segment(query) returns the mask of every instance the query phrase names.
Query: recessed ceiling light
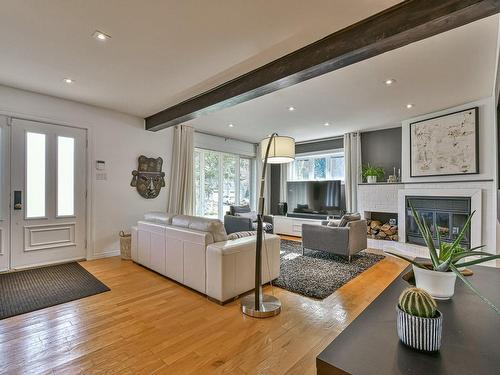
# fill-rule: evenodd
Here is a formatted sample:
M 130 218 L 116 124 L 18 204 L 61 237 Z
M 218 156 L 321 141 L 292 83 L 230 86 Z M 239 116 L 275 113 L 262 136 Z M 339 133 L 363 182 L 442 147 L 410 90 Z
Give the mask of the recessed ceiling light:
M 384 83 L 388 86 L 389 86 L 395 83 L 397 81 L 394 79 L 386 79 Z
M 227 125 L 229 126 L 227 127 L 233 128 L 234 126 L 235 125 L 231 123 Z
M 408 109 L 409 109 L 413 108 L 413 104 L 409 103 L 406 105 L 407 110 Z
M 105 41 L 111 38 L 112 37 L 104 33 L 97 30 L 91 35 L 96 39 L 100 41 Z
M 330 127 L 330 123 L 326 122 L 325 124 L 324 122 L 324 126 L 328 127 L 329 125 Z
M 63 80 L 65 83 L 70 84 L 74 83 L 74 80 L 70 78 L 64 78 Z
M 289 111 L 294 111 L 295 109 L 295 107 L 291 106 L 289 107 L 288 108 Z

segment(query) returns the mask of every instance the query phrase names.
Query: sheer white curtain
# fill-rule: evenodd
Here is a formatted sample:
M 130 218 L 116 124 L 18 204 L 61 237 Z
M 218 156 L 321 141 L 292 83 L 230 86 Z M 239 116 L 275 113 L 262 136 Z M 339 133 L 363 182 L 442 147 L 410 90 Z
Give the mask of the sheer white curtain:
M 358 183 L 360 175 L 361 151 L 360 133 L 358 132 L 344 134 L 344 150 L 345 172 L 345 192 L 346 208 L 347 212 L 357 212 L 357 195 Z
M 259 207 L 260 187 L 262 174 L 263 162 L 261 158 L 261 148 L 260 143 L 257 146 L 256 156 L 257 154 L 257 166 L 256 170 L 257 176 L 256 177 L 257 184 L 256 195 L 257 199 L 256 200 L 256 208 L 258 211 Z M 270 209 L 270 165 L 268 164 L 266 169 L 266 173 L 264 193 L 264 214 L 269 214 L 271 210 Z
M 194 129 L 185 125 L 176 125 L 174 129 L 172 159 L 168 205 L 167 210 L 169 213 L 191 215 L 193 214 L 193 203 L 194 199 L 193 182 L 193 172 L 194 164 L 193 160 L 194 154 Z

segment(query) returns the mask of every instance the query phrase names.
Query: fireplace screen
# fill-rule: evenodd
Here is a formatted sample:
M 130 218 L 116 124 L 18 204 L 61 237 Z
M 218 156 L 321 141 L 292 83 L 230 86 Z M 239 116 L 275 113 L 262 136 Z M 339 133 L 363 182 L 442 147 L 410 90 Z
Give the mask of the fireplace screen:
M 427 224 L 430 230 L 436 245 L 437 245 L 437 232 L 438 230 L 442 241 L 447 242 L 453 242 L 458 236 L 470 214 L 471 208 L 470 198 L 462 197 L 406 197 L 406 222 L 407 226 L 406 237 L 407 242 L 420 245 L 425 245 L 425 242 L 419 231 L 411 210 L 409 203 L 411 202 L 417 212 Z M 462 247 L 470 249 L 470 227 L 461 242 Z

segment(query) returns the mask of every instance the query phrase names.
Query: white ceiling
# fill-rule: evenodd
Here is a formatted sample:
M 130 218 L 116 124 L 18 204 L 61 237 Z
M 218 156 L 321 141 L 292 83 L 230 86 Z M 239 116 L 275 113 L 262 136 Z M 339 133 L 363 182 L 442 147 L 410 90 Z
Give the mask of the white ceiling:
M 256 142 L 273 132 L 294 137 L 299 141 L 335 136 L 347 132 L 397 126 L 402 120 L 443 109 L 492 95 L 494 87 L 499 17 L 493 16 L 384 54 L 233 107 L 189 121 L 196 129 L 229 137 Z M 383 82 L 390 77 L 396 79 L 396 83 L 388 88 Z M 405 107 L 408 102 L 415 105 L 410 111 Z M 292 105 L 297 109 L 291 113 L 286 109 Z M 324 122 L 329 122 L 330 126 L 324 127 Z M 235 124 L 233 128 L 228 127 L 229 123 Z
M 210 0 L 104 0 L 0 0 L 0 84 L 11 86 L 100 106 L 144 117 L 209 89 L 395 4 L 398 0 Z M 96 29 L 110 35 L 112 39 L 103 43 L 90 37 Z M 65 76 L 74 79 L 75 83 L 70 85 L 63 83 Z

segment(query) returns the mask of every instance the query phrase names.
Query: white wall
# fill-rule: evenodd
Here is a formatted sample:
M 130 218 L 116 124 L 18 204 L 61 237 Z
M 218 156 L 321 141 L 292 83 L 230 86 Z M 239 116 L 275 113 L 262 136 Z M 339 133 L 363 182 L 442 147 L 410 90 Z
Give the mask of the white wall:
M 402 122 L 402 140 L 403 144 L 402 157 L 402 181 L 407 182 L 438 181 L 473 180 L 484 179 L 494 179 L 496 176 L 496 158 L 494 157 L 496 137 L 496 108 L 493 97 L 483 99 L 468 103 L 441 111 L 409 119 Z M 410 177 L 410 154 L 409 150 L 410 140 L 410 123 L 459 111 L 474 107 L 479 107 L 479 162 L 480 160 L 479 174 L 458 176 L 422 177 Z
M 459 188 L 481 188 L 483 192 L 482 197 L 483 222 L 482 240 L 488 252 L 497 253 L 497 204 L 496 181 L 497 176 L 496 131 L 496 108 L 494 96 L 487 98 L 468 103 L 441 111 L 409 119 L 402 122 L 402 181 L 416 183 L 411 185 L 411 188 L 448 188 L 452 189 Z M 422 177 L 410 178 L 410 123 L 428 118 L 439 116 L 470 108 L 479 106 L 479 174 L 458 176 Z M 439 183 L 442 181 L 461 181 L 454 183 Z M 418 184 L 418 182 L 434 182 L 432 183 Z
M 171 129 L 154 133 L 145 131 L 143 119 L 96 107 L 0 85 L 0 114 L 59 124 L 87 128 L 89 133 L 89 199 L 88 258 L 116 255 L 119 248 L 118 231 L 127 230 L 148 210 L 165 210 L 166 206 L 170 172 L 172 137 Z M 159 197 L 150 200 L 140 197 L 136 190 L 130 186 L 131 171 L 137 168 L 137 157 L 142 154 L 152 157 L 162 156 L 164 162 L 163 169 L 166 174 L 167 188 L 162 189 Z M 106 164 L 107 181 L 97 181 L 95 177 L 95 160 L 104 160 Z

